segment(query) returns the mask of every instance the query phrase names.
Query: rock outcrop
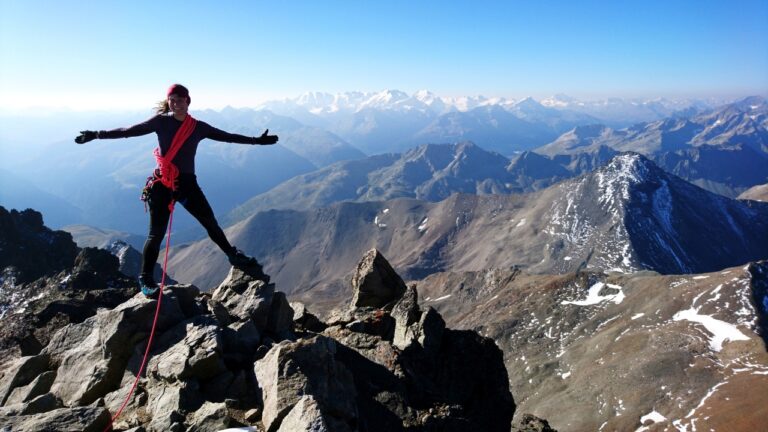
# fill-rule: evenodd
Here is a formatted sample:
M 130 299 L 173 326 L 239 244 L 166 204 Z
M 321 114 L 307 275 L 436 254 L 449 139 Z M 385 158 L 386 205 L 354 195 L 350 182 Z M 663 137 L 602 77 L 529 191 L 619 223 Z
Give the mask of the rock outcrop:
M 147 366 L 123 412 L 113 425 L 115 430 L 178 431 L 216 431 L 230 427 L 251 426 L 268 431 L 509 431 L 515 408 L 501 351 L 493 341 L 476 333 L 449 329 L 435 309 L 419 307 L 416 286 L 407 287 L 382 255 L 374 249 L 365 255 L 352 278 L 351 305 L 338 310 L 324 323 L 300 304 L 292 305 L 261 270 L 232 268 L 226 279 L 211 293 L 202 293 L 194 286 L 177 284 L 166 287 Z M 135 293 L 135 287 L 124 288 L 108 302 L 100 293 L 112 289 L 111 271 L 117 268 L 117 259 L 105 252 L 87 249 L 73 261 L 73 269 L 63 269 L 78 285 L 61 285 L 62 293 L 87 292 L 97 300 L 87 312 L 67 315 L 43 337 L 38 337 L 44 309 L 33 308 L 28 333 L 36 337 L 39 347 L 27 356 L 18 351 L 8 356 L 0 374 L 0 430 L 103 430 L 123 403 L 140 369 L 158 302 Z

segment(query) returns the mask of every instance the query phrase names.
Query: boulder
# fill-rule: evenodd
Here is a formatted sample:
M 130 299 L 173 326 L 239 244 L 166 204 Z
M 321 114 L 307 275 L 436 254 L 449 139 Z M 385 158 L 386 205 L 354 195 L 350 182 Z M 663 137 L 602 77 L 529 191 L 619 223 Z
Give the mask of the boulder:
M 371 249 L 364 256 L 357 266 L 352 278 L 353 297 L 351 304 L 351 308 L 362 307 L 384 308 L 389 307 L 403 296 L 406 290 L 406 285 L 384 257 L 377 249 Z
M 317 333 L 322 332 L 327 327 L 318 317 L 311 313 L 303 303 L 299 302 L 290 302 L 290 305 L 294 312 L 293 318 L 294 328 L 303 331 L 309 331 Z
M 190 416 L 192 418 L 188 422 L 189 426 L 186 432 L 198 432 L 219 431 L 228 427 L 231 421 L 226 405 L 223 403 L 218 403 L 206 402 Z
M 58 365 L 57 374 L 50 391 L 62 399 L 66 406 L 86 405 L 105 395 L 118 387 L 135 344 L 149 335 L 157 302 L 139 295 L 122 304 L 113 310 L 105 310 L 79 324 L 71 324 L 56 332 L 44 353 L 51 355 L 51 363 Z M 181 320 L 184 316 L 173 296 L 169 296 L 162 302 L 162 312 L 158 319 L 157 327 L 160 332 Z
M 212 316 L 197 316 L 178 324 L 163 334 L 157 339 L 155 353 L 148 363 L 148 372 L 160 379 L 171 381 L 192 377 L 202 379 L 206 379 L 221 374 L 225 369 L 222 357 L 224 347 L 221 326 Z
M 292 329 L 294 310 L 291 308 L 284 292 L 275 292 L 273 297 L 266 330 L 279 339 L 285 339 L 289 337 Z
M 231 353 L 251 354 L 256 351 L 261 339 L 261 335 L 253 322 L 250 320 L 246 321 L 240 321 L 230 324 L 224 328 L 223 335 L 226 352 Z
M 357 408 L 355 402 L 355 388 L 352 375 L 343 364 L 336 360 L 336 342 L 326 336 L 316 336 L 312 338 L 295 342 L 284 341 L 274 346 L 263 359 L 256 362 L 254 369 L 258 385 L 262 393 L 263 405 L 262 423 L 269 432 L 277 430 L 282 420 L 299 400 L 302 395 L 312 395 L 324 412 L 350 424 L 355 424 L 357 417 Z
M 5 365 L 3 374 L 0 378 L 0 406 L 4 405 L 15 388 L 26 386 L 34 381 L 40 375 L 48 370 L 49 366 L 49 356 L 45 354 L 34 356 L 29 356 L 20 358 L 8 365 Z
M 419 321 L 421 314 L 418 303 L 418 294 L 415 286 L 413 285 L 408 287 L 405 293 L 393 307 L 391 314 L 395 321 L 395 327 L 393 339 L 393 344 L 401 349 L 405 349 L 418 338 L 418 326 L 413 326 Z
M 238 278 L 230 285 L 223 283 L 213 292 L 212 299 L 220 303 L 226 310 L 232 321 L 243 321 L 251 319 L 254 323 L 260 332 L 265 331 L 268 322 L 275 290 L 274 284 L 267 284 L 263 281 L 259 280 L 251 280 L 243 288 L 244 278 Z
M 201 405 L 201 403 L 198 392 L 199 386 L 196 381 L 192 380 L 184 382 L 177 382 L 172 384 L 162 383 L 156 383 L 148 388 L 148 399 L 146 408 L 151 420 L 147 427 L 147 431 L 167 431 L 182 428 L 182 424 L 185 419 L 184 413 L 193 411 Z
M 311 395 L 305 395 L 300 398 L 283 420 L 277 432 L 324 432 L 350 430 L 348 427 L 345 429 L 330 429 L 321 411 L 317 402 Z
M 31 382 L 25 386 L 15 388 L 6 401 L 6 404 L 24 403 L 48 392 L 56 376 L 56 371 L 46 371 L 39 375 Z
M 38 414 L 13 416 L 9 417 L 0 417 L 0 430 L 18 432 L 33 432 L 46 431 L 69 432 L 102 432 L 110 422 L 110 415 L 104 407 L 88 407 L 61 408 Z

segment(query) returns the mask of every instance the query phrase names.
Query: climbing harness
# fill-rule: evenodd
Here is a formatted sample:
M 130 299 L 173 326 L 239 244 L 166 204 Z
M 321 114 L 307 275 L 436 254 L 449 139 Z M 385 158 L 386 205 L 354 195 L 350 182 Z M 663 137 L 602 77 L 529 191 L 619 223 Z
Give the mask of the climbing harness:
M 197 122 L 191 115 L 187 115 L 179 129 L 175 134 L 168 152 L 163 156 L 160 147 L 154 148 L 154 155 L 157 163 L 157 167 L 147 179 L 140 198 L 144 202 L 145 208 L 145 213 L 147 210 L 147 204 L 150 194 L 150 190 L 155 183 L 159 182 L 172 191 L 176 191 L 179 172 L 178 167 L 172 162 L 178 152 L 184 143 L 194 131 Z M 170 209 L 172 204 L 168 204 Z

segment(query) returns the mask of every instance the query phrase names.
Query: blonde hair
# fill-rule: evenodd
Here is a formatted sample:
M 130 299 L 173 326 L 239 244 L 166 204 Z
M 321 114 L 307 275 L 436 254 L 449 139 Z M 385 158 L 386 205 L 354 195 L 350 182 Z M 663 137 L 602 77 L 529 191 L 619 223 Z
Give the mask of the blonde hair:
M 166 114 L 170 112 L 170 106 L 167 98 L 165 98 L 157 103 L 155 108 L 155 112 L 158 114 Z

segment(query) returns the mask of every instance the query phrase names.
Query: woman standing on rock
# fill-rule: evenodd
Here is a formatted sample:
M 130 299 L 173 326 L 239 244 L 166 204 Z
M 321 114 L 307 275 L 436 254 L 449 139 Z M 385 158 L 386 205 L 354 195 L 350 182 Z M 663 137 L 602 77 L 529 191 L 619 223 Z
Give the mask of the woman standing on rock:
M 144 245 L 142 265 L 139 281 L 141 290 L 147 297 L 155 297 L 159 291 L 153 276 L 153 272 L 175 200 L 180 202 L 206 229 L 209 236 L 227 256 L 233 266 L 247 266 L 256 264 L 256 260 L 231 245 L 217 221 L 212 209 L 196 180 L 194 160 L 199 142 L 206 138 L 218 141 L 245 144 L 275 144 L 278 140 L 277 135 L 268 135 L 268 130 L 258 137 L 251 137 L 225 132 L 193 118 L 187 111 L 191 101 L 188 89 L 180 84 L 174 84 L 168 89 L 166 98 L 157 106 L 157 115 L 142 123 L 130 127 L 104 131 L 83 131 L 74 141 L 80 145 L 95 139 L 109 139 L 142 136 L 153 132 L 157 134 L 159 145 L 154 151 L 158 166 L 148 180 L 141 198 L 148 204 L 150 216 L 149 234 Z

